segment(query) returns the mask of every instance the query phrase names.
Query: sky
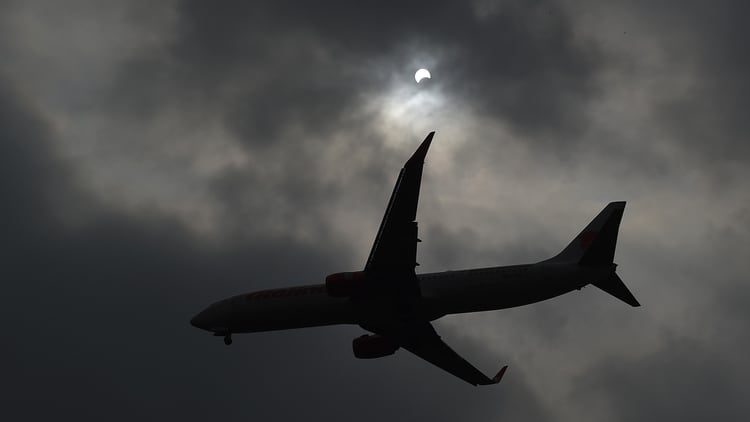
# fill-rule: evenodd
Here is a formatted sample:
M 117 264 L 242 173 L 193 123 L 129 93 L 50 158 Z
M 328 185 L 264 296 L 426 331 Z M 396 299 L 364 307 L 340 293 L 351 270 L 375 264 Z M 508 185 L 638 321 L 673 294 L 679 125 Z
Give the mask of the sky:
M 284 1 L 5 1 L 0 1 L 0 270 L 3 332 L 0 416 L 5 420 L 265 420 L 525 420 L 530 421 L 747 420 L 750 335 L 750 141 L 750 60 L 746 48 L 748 3 L 736 1 L 384 1 L 305 3 Z M 212 301 L 253 290 L 322 282 L 328 273 L 362 269 L 399 169 L 429 131 L 437 131 L 425 165 L 419 212 L 419 272 L 536 262 L 556 254 L 610 201 L 627 200 L 616 256 L 619 274 L 643 306 L 635 309 L 592 287 L 523 308 L 444 317 L 436 329 L 452 347 L 489 375 L 509 364 L 501 384 L 477 389 L 402 351 L 378 360 L 356 360 L 350 342 L 364 331 L 356 325 L 235 336 L 232 347 L 189 325 L 189 319 Z M 423 66 L 433 78 L 416 85 L 412 75 Z

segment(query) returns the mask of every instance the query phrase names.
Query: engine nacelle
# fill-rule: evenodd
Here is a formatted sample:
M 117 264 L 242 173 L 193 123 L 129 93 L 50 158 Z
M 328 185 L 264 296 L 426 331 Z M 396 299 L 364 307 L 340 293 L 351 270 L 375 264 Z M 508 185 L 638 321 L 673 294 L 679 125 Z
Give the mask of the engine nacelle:
M 331 274 L 326 277 L 326 290 L 329 296 L 336 297 L 351 297 L 364 286 L 365 280 L 365 273 L 361 271 L 357 272 L 344 272 Z
M 386 338 L 379 335 L 363 335 L 353 340 L 352 346 L 355 357 L 361 359 L 369 359 L 382 357 L 394 354 L 399 349 L 399 345 L 389 339 Z

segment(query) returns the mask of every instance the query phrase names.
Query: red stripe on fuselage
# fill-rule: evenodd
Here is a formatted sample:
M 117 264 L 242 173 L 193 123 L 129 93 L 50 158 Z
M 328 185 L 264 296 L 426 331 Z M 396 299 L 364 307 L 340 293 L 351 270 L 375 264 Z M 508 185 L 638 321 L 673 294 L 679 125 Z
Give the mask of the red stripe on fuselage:
M 255 292 L 245 295 L 245 301 L 251 301 L 260 300 L 272 298 L 289 297 L 303 296 L 321 294 L 325 294 L 326 292 L 325 285 L 321 284 L 317 285 L 304 286 L 285 288 L 264 290 Z

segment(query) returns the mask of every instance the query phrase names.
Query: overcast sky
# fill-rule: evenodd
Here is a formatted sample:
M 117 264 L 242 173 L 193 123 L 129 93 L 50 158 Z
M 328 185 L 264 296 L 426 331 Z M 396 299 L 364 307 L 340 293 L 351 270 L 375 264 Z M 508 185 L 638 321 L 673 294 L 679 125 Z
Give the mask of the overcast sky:
M 750 335 L 750 81 L 748 2 L 731 1 L 500 1 L 328 2 L 322 4 L 282 1 L 10 1 L 0 1 L 0 268 L 3 331 L 0 418 L 7 420 L 75 419 L 80 420 L 524 420 L 532 421 L 747 420 Z M 399 169 L 430 130 L 437 132 L 426 162 L 419 213 L 421 272 L 534 262 L 556 254 L 608 201 L 627 200 L 616 257 L 619 274 L 644 306 L 634 309 L 593 287 L 528 307 L 442 318 L 435 326 L 454 348 L 488 374 L 510 365 L 501 385 L 477 389 L 404 352 L 366 362 L 352 357 L 350 341 L 364 330 L 346 326 L 236 336 L 232 348 L 187 323 L 192 316 L 214 300 L 251 290 L 322 282 L 328 273 L 362 269 Z M 420 66 L 431 70 L 432 79 L 416 85 L 412 76 Z

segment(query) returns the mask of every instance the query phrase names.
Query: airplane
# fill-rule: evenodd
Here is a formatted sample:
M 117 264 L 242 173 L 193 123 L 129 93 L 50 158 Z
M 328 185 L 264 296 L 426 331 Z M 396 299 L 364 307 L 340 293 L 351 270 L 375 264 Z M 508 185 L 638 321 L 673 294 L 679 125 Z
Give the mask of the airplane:
M 615 272 L 614 253 L 625 202 L 611 202 L 556 256 L 538 263 L 419 274 L 415 273 L 418 236 L 416 214 L 424 161 L 435 132 L 431 132 L 401 169 L 369 256 L 362 271 L 328 274 L 324 283 L 258 291 L 234 296 L 214 303 L 190 320 L 192 325 L 224 338 L 225 344 L 230 345 L 234 334 L 342 324 L 358 325 L 369 333 L 354 339 L 352 345 L 355 358 L 368 359 L 390 356 L 402 348 L 475 386 L 497 384 L 507 370 L 507 364 L 492 378 L 482 373 L 443 342 L 430 323 L 446 315 L 511 308 L 543 301 L 592 284 L 635 308 L 640 304 Z

